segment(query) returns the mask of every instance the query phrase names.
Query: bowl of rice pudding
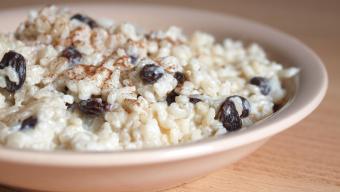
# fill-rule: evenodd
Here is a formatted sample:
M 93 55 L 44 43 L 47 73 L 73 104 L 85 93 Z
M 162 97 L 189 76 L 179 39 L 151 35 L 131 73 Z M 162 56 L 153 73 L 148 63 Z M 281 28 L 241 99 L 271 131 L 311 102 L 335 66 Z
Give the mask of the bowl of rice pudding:
M 3 11 L 0 16 L 9 20 L 2 22 L 5 30 L 0 33 L 0 165 L 1 172 L 0 183 L 18 188 L 47 191 L 155 191 L 175 186 L 200 177 L 240 159 L 254 151 L 274 135 L 292 126 L 313 111 L 321 101 L 327 89 L 327 73 L 320 59 L 308 48 L 296 39 L 269 27 L 242 19 L 203 11 L 171 7 L 115 4 L 84 4 L 65 7 L 51 6 L 36 8 L 29 12 L 27 8 Z

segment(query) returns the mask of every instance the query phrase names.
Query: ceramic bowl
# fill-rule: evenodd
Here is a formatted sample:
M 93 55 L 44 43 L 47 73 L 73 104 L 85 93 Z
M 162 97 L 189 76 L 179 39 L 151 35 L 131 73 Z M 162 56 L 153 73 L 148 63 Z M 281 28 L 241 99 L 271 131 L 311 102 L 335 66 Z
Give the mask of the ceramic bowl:
M 327 86 L 327 76 L 325 68 L 318 56 L 295 38 L 264 25 L 238 18 L 209 12 L 182 8 L 145 5 L 117 4 L 80 4 L 70 6 L 73 10 L 83 11 L 96 18 L 112 18 L 118 21 L 130 21 L 148 29 L 164 29 L 170 25 L 176 25 L 182 27 L 186 33 L 199 30 L 211 33 L 219 39 L 226 37 L 237 38 L 248 42 L 252 41 L 257 42 L 270 52 L 271 58 L 284 64 L 299 67 L 301 71 L 298 78 L 286 85 L 287 89 L 291 92 L 288 104 L 277 113 L 247 129 L 235 132 L 216 138 L 207 139 L 194 143 L 162 148 L 115 152 L 41 152 L 0 148 L 0 183 L 20 188 L 45 191 L 154 191 L 176 186 L 200 177 L 234 162 L 244 157 L 254 151 L 267 141 L 270 137 L 279 133 L 300 121 L 309 114 L 318 106 L 325 94 Z M 29 9 L 24 8 L 1 11 L 0 18 L 7 18 L 1 20 L 1 32 L 12 31 L 25 17 Z

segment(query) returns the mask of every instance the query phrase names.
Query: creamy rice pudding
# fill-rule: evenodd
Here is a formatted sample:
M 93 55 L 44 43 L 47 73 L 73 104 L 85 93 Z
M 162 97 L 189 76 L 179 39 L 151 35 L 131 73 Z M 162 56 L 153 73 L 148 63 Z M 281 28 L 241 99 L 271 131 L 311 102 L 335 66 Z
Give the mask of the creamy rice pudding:
M 245 45 L 240 41 L 227 38 L 222 43 L 217 43 L 212 35 L 198 31 L 189 36 L 184 35 L 179 27 L 172 26 L 165 30 L 145 31 L 129 23 L 116 23 L 106 20 L 96 20 L 83 13 L 74 13 L 66 9 L 50 6 L 37 11 L 30 12 L 28 18 L 12 33 L 0 35 L 0 144 L 7 147 L 43 150 L 113 150 L 136 149 L 171 145 L 190 142 L 223 134 L 245 128 L 266 117 L 270 116 L 286 96 L 286 92 L 282 85 L 282 80 L 295 76 L 298 72 L 297 68 L 285 68 L 280 64 L 268 58 L 265 51 L 257 44 Z

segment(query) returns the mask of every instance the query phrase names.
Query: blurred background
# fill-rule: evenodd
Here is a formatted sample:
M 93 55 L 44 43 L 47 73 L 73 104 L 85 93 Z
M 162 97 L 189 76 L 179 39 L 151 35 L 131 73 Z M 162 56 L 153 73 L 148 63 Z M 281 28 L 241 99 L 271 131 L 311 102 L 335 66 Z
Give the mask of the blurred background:
M 276 28 L 296 37 L 315 51 L 321 58 L 325 64 L 328 71 L 330 83 L 326 97 L 322 104 L 315 112 L 293 128 L 277 136 L 255 153 L 244 160 L 222 170 L 218 171 L 203 179 L 166 192 L 208 192 L 229 191 L 308 191 L 332 192 L 340 191 L 340 161 L 339 157 L 340 147 L 340 123 L 339 119 L 340 107 L 339 103 L 340 93 L 339 85 L 340 81 L 340 0 L 208 0 L 132 0 L 126 1 L 118 0 L 109 2 L 128 3 L 141 3 L 177 6 L 208 10 L 241 17 L 260 22 Z M 42 6 L 47 4 L 74 3 L 87 2 L 98 3 L 102 0 L 91 1 L 71 0 L 48 1 L 44 0 L 0 0 L 0 11 L 16 7 L 36 5 Z M 316 126 L 322 124 L 324 127 Z

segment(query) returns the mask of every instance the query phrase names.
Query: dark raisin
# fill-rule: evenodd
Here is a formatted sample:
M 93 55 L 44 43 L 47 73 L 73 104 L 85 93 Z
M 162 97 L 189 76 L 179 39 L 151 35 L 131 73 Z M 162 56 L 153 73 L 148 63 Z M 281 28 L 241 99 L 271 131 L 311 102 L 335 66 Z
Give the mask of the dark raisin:
M 182 85 L 186 80 L 186 79 L 185 75 L 181 72 L 177 72 L 174 74 L 174 78 L 177 80 L 178 84 L 178 85 Z
M 234 131 L 239 130 L 242 126 L 242 121 L 239 115 L 233 102 L 227 99 L 222 103 L 222 104 L 218 112 L 217 117 L 222 123 L 224 127 L 228 131 Z
M 175 98 L 180 95 L 178 93 L 177 94 L 174 90 L 172 91 L 171 92 L 167 94 L 166 100 L 168 105 L 170 105 L 170 104 L 175 102 Z
M 189 100 L 191 103 L 195 104 L 201 101 L 202 101 L 202 100 L 198 98 L 190 97 Z
M 249 101 L 245 98 L 241 96 L 236 95 L 232 96 L 231 96 L 226 99 L 229 100 L 233 102 L 234 102 L 235 108 L 238 103 L 235 103 L 233 100 L 233 98 L 238 98 L 240 99 L 242 104 L 241 103 L 242 107 L 241 105 L 242 109 L 242 111 L 240 115 L 240 118 L 244 118 L 249 116 L 250 110 L 250 105 Z
M 8 91 L 13 93 L 14 92 L 22 87 L 25 81 L 26 77 L 26 61 L 24 57 L 20 54 L 15 52 L 16 51 L 10 51 L 6 53 L 5 53 L 1 61 L 0 62 L 0 69 L 4 69 L 6 67 L 12 67 L 15 71 L 17 73 L 18 79 L 19 80 L 18 83 L 14 82 L 11 82 L 9 78 L 6 75 L 6 88 Z
M 273 106 L 273 111 L 274 113 L 281 109 L 282 105 L 277 103 L 276 102 Z
M 130 56 L 129 55 L 131 64 L 135 65 L 137 63 L 138 57 L 136 56 Z
M 20 131 L 26 130 L 27 129 L 31 129 L 35 127 L 38 122 L 38 121 L 37 117 L 33 116 L 31 116 L 23 120 L 21 124 Z
M 164 72 L 164 71 L 161 67 L 154 64 L 148 64 L 144 66 L 140 72 L 140 77 L 144 83 L 151 84 L 155 83 L 159 79 L 163 76 Z
M 90 98 L 92 99 L 84 100 L 80 101 L 78 105 L 80 111 L 84 113 L 84 114 L 97 116 L 100 115 L 105 112 L 106 105 L 105 104 L 102 100 L 103 99 L 97 98 Z
M 93 19 L 87 16 L 85 16 L 80 14 L 76 14 L 71 17 L 71 20 L 74 19 L 75 19 L 86 24 L 91 28 L 93 28 L 98 27 L 98 26 L 97 22 Z
M 71 103 L 65 103 L 65 104 L 67 108 L 67 109 L 72 110 L 74 110 L 76 108 L 77 104 L 75 103 L 69 104 Z
M 271 89 L 269 82 L 270 81 L 266 78 L 262 77 L 252 77 L 254 78 L 250 79 L 250 84 L 252 84 L 258 86 L 260 90 L 263 95 L 268 95 L 270 93 Z
M 72 46 L 70 46 L 66 48 L 62 51 L 61 56 L 67 58 L 70 64 L 76 64 L 80 63 L 81 57 L 82 59 L 82 54 L 74 47 Z

